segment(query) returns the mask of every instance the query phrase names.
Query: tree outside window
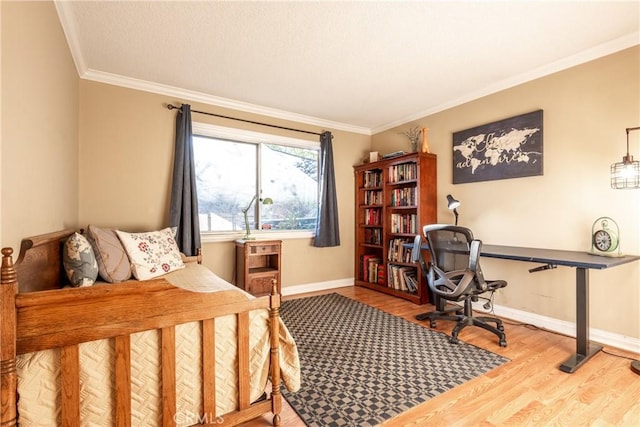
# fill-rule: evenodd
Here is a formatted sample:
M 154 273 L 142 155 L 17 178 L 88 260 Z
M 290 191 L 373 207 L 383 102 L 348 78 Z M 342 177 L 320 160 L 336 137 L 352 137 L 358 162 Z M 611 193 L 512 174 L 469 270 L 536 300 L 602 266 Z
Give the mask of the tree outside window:
M 274 143 L 272 136 L 268 142 L 242 141 L 194 134 L 193 141 L 201 233 L 242 231 L 245 227 L 243 212 L 256 194 L 259 201 L 252 203 L 248 216 L 251 230 L 315 230 L 318 198 L 318 148 Z M 259 203 L 266 198 L 273 200 L 273 205 Z

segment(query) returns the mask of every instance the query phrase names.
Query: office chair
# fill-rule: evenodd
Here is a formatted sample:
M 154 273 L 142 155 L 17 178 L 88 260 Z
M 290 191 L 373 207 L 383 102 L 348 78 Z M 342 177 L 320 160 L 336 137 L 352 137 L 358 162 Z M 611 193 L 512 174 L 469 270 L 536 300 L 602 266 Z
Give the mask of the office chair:
M 430 289 L 435 298 L 436 310 L 416 316 L 418 320 L 430 320 L 430 327 L 435 327 L 435 321 L 439 319 L 458 321 L 452 332 L 450 341 L 458 344 L 458 334 L 464 328 L 471 325 L 480 327 L 499 336 L 499 346 L 507 347 L 506 338 L 502 322 L 499 318 L 484 316 L 473 316 L 472 302 L 477 301 L 485 293 L 492 293 L 508 284 L 502 280 L 485 281 L 479 262 L 482 241 L 474 238 L 470 229 L 460 226 L 440 224 L 433 224 L 422 227 L 430 255 L 429 264 L 424 261 L 421 248 L 423 241 L 420 235 L 416 236 L 412 253 L 413 261 L 420 263 Z M 446 301 L 463 302 L 463 306 L 446 307 Z M 491 299 L 484 296 L 490 303 Z

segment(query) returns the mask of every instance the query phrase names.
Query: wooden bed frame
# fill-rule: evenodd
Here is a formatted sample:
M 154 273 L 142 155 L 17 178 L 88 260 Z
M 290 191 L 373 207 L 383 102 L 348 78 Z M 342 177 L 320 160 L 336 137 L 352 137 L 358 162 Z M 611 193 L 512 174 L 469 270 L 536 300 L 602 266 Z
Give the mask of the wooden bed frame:
M 108 338 L 115 339 L 115 419 L 118 426 L 131 426 L 130 335 L 140 331 L 158 329 L 161 337 L 162 417 L 164 426 L 172 425 L 176 411 L 175 356 L 175 325 L 200 320 L 203 334 L 212 337 L 217 317 L 233 314 L 238 317 L 238 409 L 228 414 L 216 414 L 215 389 L 215 343 L 203 339 L 202 352 L 203 366 L 202 378 L 204 418 L 211 425 L 235 425 L 272 411 L 274 425 L 279 426 L 281 406 L 279 348 L 279 310 L 281 299 L 274 282 L 270 296 L 248 300 L 234 291 L 223 291 L 212 293 L 194 293 L 173 286 L 162 278 L 146 281 L 142 287 L 137 280 L 111 285 L 97 285 L 89 287 L 59 289 L 66 279 L 62 266 L 61 248 L 66 239 L 75 230 L 66 230 L 23 239 L 19 257 L 14 264 L 12 248 L 3 248 L 0 287 L 0 426 L 15 426 L 18 422 L 16 355 L 60 347 L 62 396 L 61 401 L 62 425 L 67 426 L 80 426 L 79 343 Z M 249 394 L 249 312 L 258 309 L 269 309 L 271 393 L 263 400 L 251 404 Z M 201 255 L 185 258 L 186 262 L 201 262 Z

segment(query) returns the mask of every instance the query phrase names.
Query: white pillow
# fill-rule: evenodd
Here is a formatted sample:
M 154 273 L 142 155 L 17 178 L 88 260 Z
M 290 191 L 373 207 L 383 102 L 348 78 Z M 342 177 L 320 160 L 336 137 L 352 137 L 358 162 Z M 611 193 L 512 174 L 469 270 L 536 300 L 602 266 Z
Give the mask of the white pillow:
M 184 268 L 185 267 L 181 257 L 179 249 L 170 228 L 166 228 L 159 231 L 136 233 L 131 233 L 115 230 L 127 253 L 132 269 L 133 274 L 137 280 L 145 280 L 160 276 L 172 271 Z

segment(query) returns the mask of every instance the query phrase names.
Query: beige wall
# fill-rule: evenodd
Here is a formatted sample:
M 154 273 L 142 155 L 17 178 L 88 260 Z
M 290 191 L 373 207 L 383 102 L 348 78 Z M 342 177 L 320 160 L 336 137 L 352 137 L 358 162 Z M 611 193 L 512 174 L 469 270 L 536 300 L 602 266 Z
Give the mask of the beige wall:
M 78 78 L 53 2 L 2 2 L 0 4 L 2 11 L 2 156 L 1 195 L 2 211 L 1 246 L 13 246 L 17 251 L 21 238 L 77 225 L 78 211 Z
M 460 223 L 473 229 L 477 237 L 488 243 L 521 246 L 589 251 L 592 223 L 600 216 L 611 216 L 620 226 L 622 251 L 640 254 L 640 190 L 612 190 L 609 183 L 611 163 L 620 161 L 626 150 L 626 127 L 640 126 L 640 47 L 636 47 L 497 93 L 372 136 L 372 149 L 384 153 L 408 148 L 407 138 L 397 133 L 414 126 L 427 127 L 431 151 L 438 155 L 439 222 L 453 222 L 453 215 L 447 210 L 445 196 L 450 193 L 461 201 Z M 452 133 L 538 109 L 544 109 L 544 176 L 452 185 Z M 531 274 L 527 271 L 533 264 L 486 259 L 483 263 L 487 277 L 505 278 L 510 284 L 495 301 L 511 308 L 569 321 L 575 320 L 575 270 L 567 267 Z M 640 337 L 640 263 L 632 263 L 609 270 L 591 272 L 591 326 L 635 338 Z M 640 156 L 640 132 L 631 133 L 630 150 L 637 160 Z
M 415 125 L 429 127 L 431 149 L 438 157 L 439 221 L 448 222 L 453 219 L 443 202 L 449 192 L 462 201 L 460 222 L 473 228 L 477 236 L 490 243 L 582 250 L 588 250 L 591 225 L 601 215 L 612 216 L 622 228 L 622 248 L 627 253 L 640 253 L 640 190 L 618 191 L 609 189 L 609 165 L 620 160 L 625 150 L 625 128 L 640 125 L 640 48 L 634 48 L 482 98 L 370 137 L 334 130 L 334 147 L 342 244 L 341 248 L 312 248 L 308 239 L 284 241 L 283 286 L 346 279 L 353 276 L 353 167 L 370 148 L 383 153 L 407 148 L 406 138 L 397 133 Z M 0 234 L 3 246 L 17 246 L 20 238 L 68 227 L 79 227 L 90 223 L 139 230 L 166 226 L 175 113 L 165 109 L 165 103 L 185 101 L 84 80 L 79 82 L 52 2 L 1 2 L 2 93 Z M 544 110 L 544 176 L 457 185 L 451 183 L 451 133 L 540 108 Z M 570 321 L 574 319 L 574 270 L 565 267 L 529 275 L 527 263 L 484 260 L 488 276 L 507 278 L 509 284 L 496 301 L 507 307 Z M 640 262 L 591 274 L 591 326 L 630 337 L 640 338 Z M 233 273 L 233 244 L 227 242 L 205 244 L 205 264 L 229 280 Z M 193 103 L 193 108 L 317 131 L 324 129 Z M 638 132 L 632 134 L 631 153 L 640 158 Z M 195 119 L 232 127 L 240 125 L 200 116 Z M 269 132 L 268 128 L 241 125 L 245 129 Z
M 83 80 L 80 85 L 80 222 L 82 226 L 90 223 L 103 226 L 115 226 L 133 231 L 149 230 L 167 226 L 176 111 L 168 111 L 166 104 L 190 103 L 193 110 L 199 110 L 317 132 L 328 129 L 239 112 L 151 93 Z M 341 246 L 336 248 L 313 248 L 309 238 L 283 241 L 283 286 L 304 284 L 349 278 L 353 276 L 352 254 L 354 233 L 353 206 L 353 166 L 368 149 L 371 137 L 333 130 L 334 138 L 333 142 L 341 231 Z M 203 244 L 205 264 L 228 281 L 233 277 L 234 247 L 232 242 Z M 206 116 L 194 113 L 192 117 L 195 121 L 305 139 L 317 139 L 313 136 Z

